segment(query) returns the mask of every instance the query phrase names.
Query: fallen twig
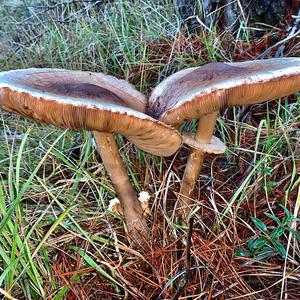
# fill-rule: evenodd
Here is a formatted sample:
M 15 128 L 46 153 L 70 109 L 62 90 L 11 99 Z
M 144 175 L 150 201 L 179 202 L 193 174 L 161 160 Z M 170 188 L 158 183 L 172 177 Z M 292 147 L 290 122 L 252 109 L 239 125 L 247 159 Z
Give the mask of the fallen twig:
M 176 292 L 172 299 L 173 300 L 178 300 L 188 282 L 190 278 L 190 274 L 192 270 L 197 269 L 206 268 L 203 266 L 196 266 L 191 268 L 191 243 L 193 228 L 193 218 L 192 216 L 189 220 L 189 227 L 187 237 L 186 251 L 185 260 L 185 270 L 181 271 L 177 273 L 171 278 L 166 282 L 160 293 L 156 299 L 160 300 L 162 295 L 164 292 L 172 282 L 181 276 L 184 275 L 183 281 L 182 279 L 179 284 Z

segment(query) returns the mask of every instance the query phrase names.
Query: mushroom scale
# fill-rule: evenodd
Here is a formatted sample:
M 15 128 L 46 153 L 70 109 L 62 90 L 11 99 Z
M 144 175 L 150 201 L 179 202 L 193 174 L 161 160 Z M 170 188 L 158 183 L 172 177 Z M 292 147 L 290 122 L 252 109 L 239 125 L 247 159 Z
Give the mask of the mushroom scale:
M 105 74 L 57 69 L 25 69 L 0 73 L 0 107 L 7 110 L 41 122 L 75 130 L 87 130 L 112 133 L 121 133 L 143 150 L 152 154 L 160 156 L 170 156 L 182 145 L 182 138 L 176 130 L 144 114 L 146 98 L 127 82 Z
M 155 88 L 150 98 L 146 109 L 149 114 L 170 125 L 176 126 L 186 121 L 228 107 L 258 103 L 271 99 L 285 96 L 298 91 L 300 87 L 300 58 L 291 57 L 232 63 L 211 63 L 202 67 L 185 69 L 174 74 L 166 79 Z

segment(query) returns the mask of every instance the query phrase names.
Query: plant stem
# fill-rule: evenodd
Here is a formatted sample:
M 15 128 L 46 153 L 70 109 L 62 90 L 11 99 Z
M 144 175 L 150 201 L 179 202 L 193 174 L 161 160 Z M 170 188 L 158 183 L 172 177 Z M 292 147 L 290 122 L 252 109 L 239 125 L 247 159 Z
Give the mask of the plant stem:
M 120 203 L 124 213 L 125 220 L 129 234 L 136 246 L 144 248 L 145 246 L 145 241 L 148 240 L 149 228 L 147 225 L 147 221 L 144 215 L 144 212 L 138 199 L 137 194 L 131 183 L 123 162 L 118 150 L 113 134 L 93 131 L 93 134 L 97 143 L 101 157 L 119 198 Z
M 191 209 L 192 199 L 191 197 L 197 180 L 201 170 L 204 159 L 205 153 L 198 150 L 192 149 L 188 159 L 182 181 L 182 183 L 178 200 L 177 211 L 178 211 L 177 216 L 181 219 L 188 225 L 188 217 L 190 213 Z M 210 143 L 212 137 L 216 122 L 218 112 L 214 112 L 203 116 L 199 119 L 199 123 L 197 131 L 195 135 L 195 139 L 201 143 L 205 144 Z
M 185 267 L 184 280 L 182 280 L 179 284 L 176 292 L 172 300 L 178 300 L 184 291 L 185 288 L 187 284 L 190 279 L 191 271 L 191 246 L 192 242 L 193 224 L 193 218 L 192 216 L 189 220 L 189 227 L 186 242 L 186 250 L 185 263 Z

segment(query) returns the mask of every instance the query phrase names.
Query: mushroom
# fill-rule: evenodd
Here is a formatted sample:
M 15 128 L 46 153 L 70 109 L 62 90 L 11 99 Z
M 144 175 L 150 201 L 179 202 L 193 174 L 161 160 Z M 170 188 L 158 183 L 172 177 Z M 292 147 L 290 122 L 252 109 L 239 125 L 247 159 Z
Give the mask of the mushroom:
M 146 103 L 146 98 L 127 82 L 105 74 L 57 69 L 33 69 L 16 70 L 0 73 L 0 107 L 10 112 L 16 113 L 37 121 L 75 130 L 88 130 L 92 131 L 98 145 L 100 155 L 120 200 L 121 206 L 124 213 L 128 231 L 136 244 L 141 244 L 140 235 L 147 235 L 149 231 L 143 209 L 127 173 L 117 148 L 113 133 L 121 133 L 141 149 L 152 154 L 160 156 L 170 156 L 182 145 L 182 138 L 177 130 L 158 121 L 143 113 Z
M 300 59 L 291 57 L 232 63 L 211 63 L 201 67 L 185 69 L 174 74 L 166 79 L 154 89 L 148 103 L 147 112 L 161 121 L 176 127 L 186 121 L 193 119 L 198 119 L 199 123 L 195 138 L 203 146 L 203 150 L 191 150 L 186 166 L 178 199 L 178 216 L 186 221 L 191 210 L 192 194 L 203 163 L 205 152 L 208 152 L 205 145 L 212 142 L 213 153 L 223 152 L 224 148 L 221 144 L 218 145 L 212 136 L 218 113 L 222 109 L 239 105 L 247 105 L 262 102 L 271 99 L 286 96 L 300 90 Z

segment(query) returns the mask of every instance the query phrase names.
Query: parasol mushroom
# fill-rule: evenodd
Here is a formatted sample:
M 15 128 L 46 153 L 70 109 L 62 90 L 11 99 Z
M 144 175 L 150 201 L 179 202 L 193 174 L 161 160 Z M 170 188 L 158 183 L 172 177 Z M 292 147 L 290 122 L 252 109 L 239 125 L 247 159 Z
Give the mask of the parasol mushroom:
M 232 63 L 211 63 L 202 67 L 190 68 L 180 71 L 167 78 L 155 88 L 149 100 L 147 111 L 153 116 L 161 121 L 176 127 L 186 121 L 193 119 L 199 119 L 199 125 L 194 139 L 203 144 L 203 150 L 192 149 L 189 157 L 184 174 L 178 200 L 178 215 L 186 221 L 190 212 L 191 197 L 203 163 L 206 145 L 213 141 L 212 148 L 216 151 L 213 153 L 222 152 L 223 146 L 219 147 L 212 137 L 218 113 L 222 109 L 239 105 L 247 105 L 262 102 L 271 99 L 286 96 L 300 90 L 300 59 L 291 57 Z
M 126 81 L 100 73 L 96 73 L 55 69 L 25 69 L 0 73 L 0 107 L 5 110 L 16 113 L 37 121 L 75 130 L 89 130 L 93 132 L 99 149 L 100 155 L 107 170 L 118 195 L 125 218 L 129 234 L 139 245 L 139 233 L 146 235 L 148 231 L 146 219 L 141 205 L 137 198 L 136 192 L 131 184 L 114 139 L 113 132 L 122 134 L 144 151 L 160 156 L 168 156 L 173 154 L 180 146 L 182 142 L 182 136 L 176 130 L 150 117 L 143 113 L 146 102 L 145 97 Z

